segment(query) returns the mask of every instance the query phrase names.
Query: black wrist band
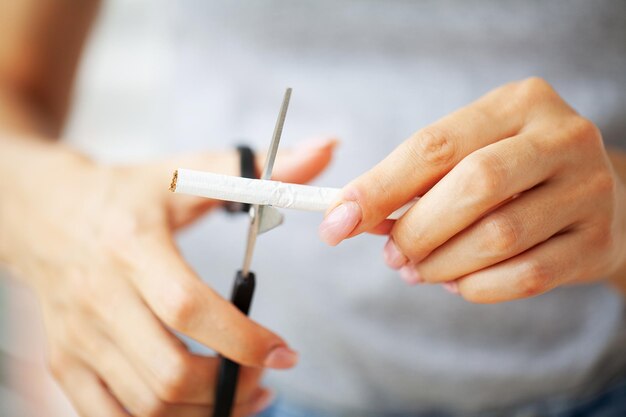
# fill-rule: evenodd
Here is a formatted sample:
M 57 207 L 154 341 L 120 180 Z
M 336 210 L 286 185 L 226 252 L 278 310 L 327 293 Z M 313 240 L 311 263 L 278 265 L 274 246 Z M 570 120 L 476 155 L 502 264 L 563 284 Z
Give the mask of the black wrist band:
M 240 145 L 236 147 L 240 157 L 240 176 L 246 178 L 257 178 L 255 167 L 254 154 L 253 150 L 248 146 L 244 145 Z
M 240 168 L 240 176 L 246 178 L 257 178 L 253 151 L 249 146 L 243 145 L 238 145 L 236 148 L 239 154 Z M 250 206 L 249 204 L 236 202 L 226 202 L 223 207 L 230 213 L 234 213 L 243 212 L 248 213 Z

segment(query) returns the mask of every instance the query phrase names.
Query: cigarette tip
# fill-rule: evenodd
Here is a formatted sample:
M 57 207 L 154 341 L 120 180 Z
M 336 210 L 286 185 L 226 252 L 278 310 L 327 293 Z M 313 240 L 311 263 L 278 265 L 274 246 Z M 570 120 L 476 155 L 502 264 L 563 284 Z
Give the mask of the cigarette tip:
M 173 176 L 169 189 L 171 192 L 175 192 L 176 190 L 178 175 L 178 170 L 175 170 L 173 174 Z

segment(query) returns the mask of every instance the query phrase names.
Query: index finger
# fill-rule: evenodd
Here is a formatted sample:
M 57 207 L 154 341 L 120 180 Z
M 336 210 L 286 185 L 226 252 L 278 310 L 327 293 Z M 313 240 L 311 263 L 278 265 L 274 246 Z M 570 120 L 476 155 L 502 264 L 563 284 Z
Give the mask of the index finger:
M 524 91 L 529 89 L 528 82 L 508 84 L 487 94 L 468 106 L 462 108 L 414 134 L 372 169 L 354 180 L 344 187 L 339 199 L 327 214 L 326 221 L 320 227 L 320 234 L 323 240 L 330 244 L 335 245 L 345 238 L 370 230 L 379 224 L 392 212 L 417 196 L 421 196 L 427 191 L 465 157 L 477 150 L 502 139 L 515 135 L 522 129 L 526 116 L 520 109 L 519 101 L 531 102 L 530 95 Z M 340 224 L 344 230 L 336 232 Z M 338 213 L 335 217 L 331 214 L 336 209 Z M 514 102 L 513 97 L 519 97 L 518 102 Z
M 142 257 L 143 261 L 132 275 L 137 289 L 153 312 L 169 327 L 188 336 L 228 358 L 241 364 L 254 367 L 291 368 L 297 361 L 297 353 L 288 348 L 287 343 L 277 335 L 248 318 L 229 302 L 200 280 L 184 260 L 165 231 L 146 238 L 141 251 L 147 254 Z

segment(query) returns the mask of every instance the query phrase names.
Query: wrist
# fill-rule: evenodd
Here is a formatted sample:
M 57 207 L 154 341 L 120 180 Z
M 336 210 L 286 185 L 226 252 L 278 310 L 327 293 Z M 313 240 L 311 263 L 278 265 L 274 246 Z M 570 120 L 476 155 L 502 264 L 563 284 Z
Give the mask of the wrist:
M 613 273 L 609 277 L 609 281 L 621 291 L 626 297 L 626 192 L 623 185 L 619 184 L 620 188 L 622 189 L 621 196 L 621 201 L 618 207 L 620 208 L 618 212 L 620 225 L 618 235 L 619 235 L 618 240 L 622 242 L 617 263 L 617 267 Z
M 0 137 L 0 195 L 10 198 L 0 198 L 0 264 L 6 266 L 24 278 L 31 275 L 32 269 L 45 263 L 43 259 L 47 251 L 42 247 L 48 244 L 53 246 L 47 250 L 53 252 L 54 242 L 45 242 L 50 230 L 59 226 L 54 220 L 65 208 L 61 205 L 81 204 L 77 201 L 69 202 L 70 192 L 66 189 L 69 178 L 82 178 L 94 164 L 83 156 L 70 150 L 59 144 L 33 138 Z
M 617 225 L 616 239 L 621 243 L 617 261 L 617 266 L 608 278 L 610 283 L 616 287 L 626 296 L 626 153 L 618 151 L 609 152 L 609 156 L 617 177 L 616 185 L 617 191 L 616 219 Z

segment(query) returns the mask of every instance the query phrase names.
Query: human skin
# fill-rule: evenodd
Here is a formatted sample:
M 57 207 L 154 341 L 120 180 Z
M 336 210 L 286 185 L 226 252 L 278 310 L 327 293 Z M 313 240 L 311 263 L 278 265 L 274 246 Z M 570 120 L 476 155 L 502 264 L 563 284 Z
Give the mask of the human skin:
M 30 0 L 0 1 L 0 182 L 0 264 L 35 291 L 40 303 L 47 337 L 47 350 L 50 369 L 80 414 L 87 417 L 149 416 L 204 417 L 210 414 L 219 359 L 192 354 L 172 332 L 180 332 L 243 365 L 233 416 L 242 417 L 259 411 L 271 402 L 272 393 L 259 385 L 263 368 L 285 369 L 296 365 L 297 355 L 281 337 L 248 318 L 204 283 L 184 260 L 175 245 L 173 234 L 220 204 L 215 201 L 171 194 L 168 189 L 173 171 L 180 166 L 236 175 L 239 169 L 236 151 L 203 152 L 137 165 L 103 165 L 57 142 L 68 110 L 71 87 L 82 44 L 97 8 L 96 1 Z M 285 182 L 306 182 L 322 171 L 330 160 L 336 140 L 322 138 L 278 154 L 273 177 Z M 257 158 L 257 170 L 262 166 L 263 158 Z
M 576 113 L 547 82 L 537 77 L 507 84 L 414 134 L 377 165 L 345 186 L 320 226 L 320 237 L 331 246 L 364 232 L 390 233 L 383 252 L 389 266 L 398 270 L 408 283 L 443 283 L 447 289 L 475 303 L 494 303 L 534 296 L 563 285 L 606 281 L 622 289 L 626 286 L 626 158 L 622 152 L 606 152 L 600 131 L 593 123 Z M 383 220 L 394 210 L 419 195 L 420 200 L 401 218 L 395 222 Z

